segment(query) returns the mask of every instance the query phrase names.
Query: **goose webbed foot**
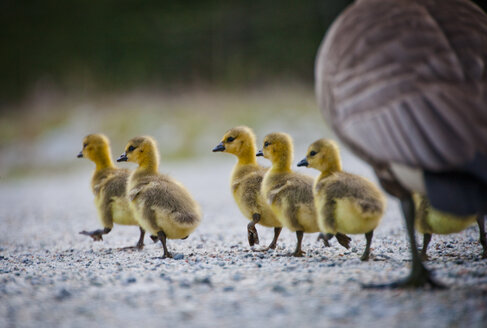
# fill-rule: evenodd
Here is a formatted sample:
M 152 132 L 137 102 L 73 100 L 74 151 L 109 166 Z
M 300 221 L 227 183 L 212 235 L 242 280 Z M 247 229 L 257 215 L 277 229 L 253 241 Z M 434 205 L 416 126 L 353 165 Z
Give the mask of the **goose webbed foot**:
M 444 289 L 448 288 L 445 285 L 434 279 L 432 273 L 423 266 L 421 264 L 421 267 L 415 270 L 412 270 L 409 276 L 403 279 L 387 284 L 362 284 L 362 288 L 367 289 L 391 289 L 414 288 L 420 288 L 428 286 L 433 289 Z

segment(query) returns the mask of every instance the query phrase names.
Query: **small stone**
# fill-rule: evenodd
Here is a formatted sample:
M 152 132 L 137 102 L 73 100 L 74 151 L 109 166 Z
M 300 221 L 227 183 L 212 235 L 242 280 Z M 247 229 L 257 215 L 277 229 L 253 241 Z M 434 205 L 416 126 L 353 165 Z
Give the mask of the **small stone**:
M 132 277 L 131 277 L 126 280 L 127 284 L 135 283 L 136 282 L 136 278 Z
M 227 286 L 223 288 L 223 291 L 226 292 L 234 291 L 235 288 L 232 286 Z
M 212 285 L 211 279 L 208 275 L 207 277 L 201 278 L 197 278 L 196 277 L 195 282 L 201 284 L 206 284 L 210 286 Z
M 184 255 L 179 253 L 173 256 L 174 261 L 175 260 L 180 260 L 184 259 Z
M 284 294 L 288 292 L 287 291 L 284 286 L 278 285 L 274 285 L 272 289 L 273 292 Z
M 64 288 L 63 287 L 55 297 L 56 300 L 61 301 L 71 297 L 71 293 Z

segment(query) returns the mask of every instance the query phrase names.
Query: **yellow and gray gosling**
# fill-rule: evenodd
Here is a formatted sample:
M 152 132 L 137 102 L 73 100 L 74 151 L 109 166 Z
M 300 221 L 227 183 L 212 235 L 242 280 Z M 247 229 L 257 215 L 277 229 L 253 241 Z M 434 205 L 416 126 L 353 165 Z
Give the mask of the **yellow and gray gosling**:
M 339 232 L 346 234 L 365 234 L 366 240 L 366 247 L 361 259 L 365 261 L 369 259 L 370 249 L 374 229 L 377 227 L 384 212 L 385 204 L 385 198 L 380 190 L 370 181 L 360 176 L 342 171 L 341 161 L 337 144 L 331 140 L 320 139 L 309 146 L 306 158 L 301 161 L 297 166 L 307 166 L 318 170 L 322 173 L 316 178 L 313 190 L 316 207 L 318 214 L 318 222 L 321 232 L 334 235 Z
M 432 237 L 432 234 L 449 234 L 461 232 L 461 231 L 474 224 L 476 220 L 479 226 L 480 242 L 483 248 L 482 258 L 487 258 L 487 245 L 485 233 L 484 217 L 480 215 L 458 216 L 440 211 L 432 208 L 427 198 L 417 193 L 416 192 L 413 196 L 416 208 L 416 214 L 415 227 L 417 231 L 423 234 L 423 247 L 420 254 L 423 260 L 428 260 L 427 249 Z
M 272 162 L 272 167 L 266 172 L 262 183 L 261 192 L 282 225 L 292 231 L 296 232 L 297 240 L 297 244 L 293 255 L 300 258 L 304 253 L 301 248 L 303 233 L 313 233 L 319 231 L 317 220 L 317 216 L 314 204 L 312 188 L 313 178 L 292 171 L 291 166 L 293 154 L 293 146 L 291 137 L 284 133 L 271 133 L 265 137 L 263 144 L 263 149 L 257 153 L 257 156 L 263 156 Z
M 91 186 L 95 197 L 95 204 L 99 214 L 99 217 L 104 228 L 92 231 L 81 231 L 80 234 L 90 236 L 95 241 L 103 240 L 103 234 L 108 234 L 112 229 L 114 223 L 125 225 L 132 225 L 139 226 L 133 215 L 126 197 L 126 187 L 129 174 L 129 170 L 117 168 L 114 164 L 111 157 L 109 141 L 105 135 L 101 134 L 90 134 L 84 138 L 82 151 L 78 154 L 77 158 L 87 158 L 94 162 L 96 166 L 91 182 Z M 140 237 L 135 247 L 142 250 L 145 231 L 140 227 Z
M 164 251 L 162 258 L 173 257 L 166 247 L 166 239 L 186 239 L 197 227 L 201 221 L 201 213 L 198 205 L 182 184 L 168 176 L 158 172 L 159 162 L 159 155 L 156 143 L 151 137 L 144 136 L 131 139 L 125 147 L 125 151 L 117 160 L 118 162 L 125 161 L 135 162 L 139 165 L 137 169 L 133 171 L 128 180 L 127 194 L 136 219 L 140 226 L 161 241 Z
M 268 247 L 263 250 L 275 249 L 278 237 L 282 229 L 281 224 L 265 201 L 261 193 L 261 188 L 263 177 L 267 169 L 260 166 L 256 160 L 256 156 L 255 133 L 248 127 L 244 126 L 240 126 L 231 129 L 226 132 L 221 141 L 213 150 L 213 152 L 224 152 L 232 154 L 236 156 L 238 160 L 233 169 L 230 182 L 231 190 L 236 203 L 244 216 L 251 220 L 247 227 L 249 245 L 259 244 L 259 240 L 257 230 L 255 226 L 257 223 L 267 227 L 274 227 L 274 238 Z

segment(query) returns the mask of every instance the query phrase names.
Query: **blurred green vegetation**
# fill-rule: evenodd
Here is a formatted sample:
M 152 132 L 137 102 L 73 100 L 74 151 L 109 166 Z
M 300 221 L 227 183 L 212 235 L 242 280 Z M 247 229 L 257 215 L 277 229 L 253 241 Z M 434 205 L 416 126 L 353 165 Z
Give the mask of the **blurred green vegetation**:
M 199 1 L 111 0 L 87 1 L 34 0 L 28 1 L 4 0 L 0 2 L 1 39 L 0 66 L 0 103 L 18 99 L 37 86 L 58 88 L 62 90 L 79 89 L 83 92 L 98 90 L 120 90 L 142 85 L 161 85 L 165 88 L 191 84 L 209 84 L 213 86 L 247 86 L 254 83 L 280 81 L 284 79 L 312 83 L 314 58 L 320 42 L 329 24 L 352 1 L 336 0 L 226 1 L 203 0 Z

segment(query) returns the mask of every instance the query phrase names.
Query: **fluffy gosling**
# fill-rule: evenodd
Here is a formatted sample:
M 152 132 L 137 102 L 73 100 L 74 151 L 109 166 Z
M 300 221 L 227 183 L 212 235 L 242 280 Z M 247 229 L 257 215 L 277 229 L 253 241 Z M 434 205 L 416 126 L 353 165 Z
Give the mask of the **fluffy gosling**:
M 427 249 L 432 237 L 432 234 L 446 234 L 457 233 L 462 231 L 473 224 L 477 221 L 479 227 L 480 241 L 483 248 L 482 258 L 487 258 L 487 245 L 485 233 L 484 217 L 480 215 L 458 216 L 440 211 L 432 208 L 427 198 L 417 193 L 413 194 L 416 210 L 416 214 L 415 227 L 417 231 L 423 234 L 423 247 L 420 254 L 422 260 L 428 260 Z
M 233 196 L 237 204 L 243 215 L 251 221 L 247 227 L 249 245 L 259 244 L 259 239 L 257 230 L 255 226 L 257 223 L 267 227 L 274 227 L 274 237 L 271 243 L 265 250 L 276 248 L 277 240 L 282 229 L 281 224 L 265 201 L 261 193 L 261 188 L 263 177 L 267 169 L 262 167 L 257 163 L 255 153 L 256 155 L 255 135 L 251 129 L 245 126 L 241 126 L 230 129 L 226 132 L 221 141 L 213 150 L 213 152 L 226 152 L 235 155 L 238 159 L 231 174 L 230 185 Z
M 167 248 L 166 239 L 186 239 L 197 227 L 201 220 L 201 213 L 198 205 L 183 185 L 169 177 L 158 172 L 159 158 L 156 142 L 149 136 L 132 138 L 125 147 L 125 151 L 117 160 L 118 162 L 125 161 L 135 162 L 139 165 L 137 169 L 133 171 L 129 178 L 127 192 L 131 207 L 140 226 L 161 241 L 164 251 L 162 258 L 173 257 Z
M 312 188 L 313 178 L 292 171 L 291 166 L 293 154 L 293 146 L 291 137 L 284 133 L 271 133 L 265 137 L 262 150 L 257 153 L 257 156 L 263 156 L 272 162 L 272 167 L 265 173 L 261 189 L 262 194 L 283 226 L 296 233 L 297 239 L 297 244 L 293 255 L 300 258 L 304 253 L 301 248 L 303 233 L 313 233 L 319 231 L 317 220 L 317 216 L 314 204 Z
M 360 176 L 343 172 L 337 143 L 330 140 L 320 139 L 309 146 L 306 158 L 299 162 L 298 166 L 305 166 L 314 168 L 322 172 L 316 179 L 313 188 L 314 197 L 318 216 L 318 223 L 321 231 L 326 234 L 335 234 L 339 232 L 347 234 L 365 234 L 366 240 L 366 247 L 360 260 L 365 261 L 369 259 L 371 243 L 374 229 L 377 227 L 384 212 L 385 204 L 385 198 L 380 190 L 370 181 Z
M 133 215 L 126 197 L 126 187 L 129 174 L 129 170 L 117 168 L 114 164 L 111 156 L 109 140 L 104 134 L 90 134 L 84 138 L 82 151 L 78 154 L 77 158 L 87 158 L 94 162 L 96 166 L 91 182 L 92 190 L 95 196 L 95 204 L 98 211 L 100 220 L 104 228 L 92 231 L 81 231 L 80 234 L 90 236 L 95 241 L 99 241 L 103 240 L 103 235 L 109 233 L 112 229 L 114 223 L 125 225 L 138 225 Z M 140 237 L 135 247 L 142 250 L 145 231 L 140 227 Z

